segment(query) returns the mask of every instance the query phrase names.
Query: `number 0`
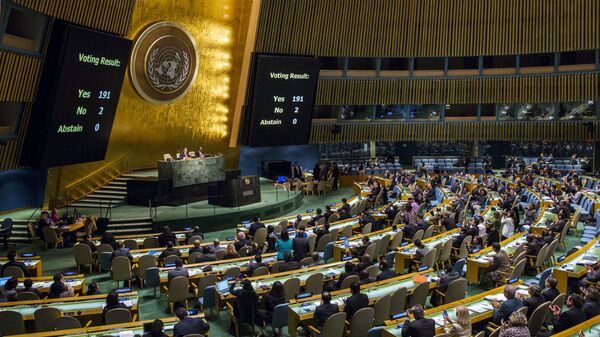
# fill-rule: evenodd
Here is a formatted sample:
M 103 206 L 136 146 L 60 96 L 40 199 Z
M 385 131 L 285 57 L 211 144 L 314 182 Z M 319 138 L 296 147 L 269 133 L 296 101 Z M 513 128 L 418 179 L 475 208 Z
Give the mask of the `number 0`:
M 293 121 L 292 121 L 294 125 L 297 124 L 297 119 L 295 118 L 294 117 Z
M 98 130 L 99 132 L 100 125 L 98 122 L 95 126 L 94 130 L 97 132 Z

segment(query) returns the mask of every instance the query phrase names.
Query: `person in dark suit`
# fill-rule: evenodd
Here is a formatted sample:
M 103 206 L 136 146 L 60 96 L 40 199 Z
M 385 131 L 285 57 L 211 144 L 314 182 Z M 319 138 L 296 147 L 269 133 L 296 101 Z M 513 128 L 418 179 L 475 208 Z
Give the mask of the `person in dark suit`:
M 348 261 L 347 261 L 344 266 L 345 271 L 341 274 L 336 285 L 338 290 L 339 289 L 340 289 L 344 279 L 350 276 L 354 275 L 358 275 L 358 272 L 356 272 L 356 267 L 352 262 Z
M 183 159 L 192 158 L 191 155 L 190 155 L 187 147 L 184 147 L 182 151 L 178 153 L 178 157 L 179 159 Z
M 204 233 L 200 230 L 199 226 L 194 226 L 194 227 L 191 232 L 186 233 L 186 240 L 194 236 L 200 236 L 203 240 L 204 238 Z
M 237 281 L 232 283 L 229 290 L 231 294 L 235 297 L 233 304 L 234 309 L 234 313 L 240 323 L 253 325 L 256 324 L 259 326 L 259 336 L 263 336 L 263 328 L 262 321 L 260 317 L 259 308 L 258 296 L 255 291 L 250 280 L 246 279 L 241 281 L 241 289 L 235 289 Z
M 527 240 L 526 247 L 527 247 L 526 251 L 526 255 L 533 256 L 537 256 L 541 248 L 541 246 L 539 242 L 535 237 L 535 236 L 530 234 L 526 236 L 526 242 Z
M 340 211 L 343 210 L 346 214 L 350 214 L 351 208 L 351 207 L 348 203 L 346 198 L 343 198 L 342 201 L 342 206 L 340 207 Z
M 530 297 L 523 300 L 523 305 L 528 308 L 526 315 L 527 318 L 529 319 L 537 307 L 538 307 L 546 301 L 542 295 L 542 291 L 540 287 L 536 284 L 531 284 L 528 288 L 528 292 Z
M 155 319 L 152 323 L 151 328 L 149 332 L 144 333 L 142 337 L 168 337 L 168 335 L 164 333 L 164 325 L 163 321 L 159 319 Z
M 316 213 L 316 215 L 308 222 L 310 226 L 315 226 L 318 221 L 322 218 L 324 218 L 324 216 L 322 214 L 322 210 L 321 208 L 317 208 Z
M 360 256 L 360 261 L 357 265 L 356 267 L 356 271 L 360 273 L 361 271 L 365 270 L 373 264 L 371 256 L 368 255 L 370 254 L 364 254 L 364 252 L 363 250 L 363 254 L 362 254 L 356 256 Z
M 256 217 L 253 219 L 253 223 L 250 225 L 249 230 L 249 235 L 253 237 L 258 229 L 265 228 L 266 228 L 264 224 L 265 223 L 261 223 L 259 218 L 257 217 Z
M 378 274 L 376 278 L 377 281 L 380 281 L 392 278 L 397 276 L 397 273 L 389 267 L 388 262 L 388 261 L 384 259 L 382 260 L 381 260 L 379 264 L 379 268 L 382 272 Z
M 317 224 L 314 228 L 312 233 L 316 234 L 316 238 L 315 242 L 318 242 L 323 235 L 328 234 L 329 234 L 329 227 L 330 227 L 329 223 L 326 222 L 322 227 L 319 227 Z
M 191 254 L 199 252 L 199 253 L 203 253 L 204 250 L 202 246 L 201 247 L 201 242 L 198 240 L 197 240 L 193 242 L 194 247 L 190 248 L 188 254 L 191 255 Z
M 253 272 L 257 269 L 261 267 L 266 266 L 266 264 L 262 263 L 262 258 L 261 254 L 257 254 L 254 258 L 254 262 L 249 263 L 246 273 L 249 276 L 251 276 Z
M 159 246 L 164 247 L 167 245 L 167 242 L 177 242 L 176 235 L 172 233 L 169 226 L 164 226 L 163 229 L 162 233 L 158 236 Z
M 299 269 L 301 268 L 301 265 L 296 261 L 292 259 L 292 254 L 291 256 L 290 252 L 285 252 L 284 255 L 284 262 L 282 266 L 281 267 L 281 272 L 289 271 Z
M 86 233 L 83 238 L 81 242 L 81 244 L 84 244 L 90 247 L 91 252 L 94 253 L 97 251 L 97 248 L 94 242 L 92 241 L 91 240 L 90 235 Z
M 412 314 L 415 320 L 411 321 L 407 318 L 403 326 L 402 331 L 402 337 L 435 337 L 435 322 L 433 319 L 425 318 L 425 313 L 423 307 L 419 305 L 417 305 L 408 310 L 408 313 Z
M 303 178 L 302 168 L 301 165 L 297 162 L 296 161 L 292 167 L 291 178 L 294 179 L 299 179 L 303 180 L 304 176 Z
M 41 293 L 40 293 L 38 289 L 34 288 L 33 287 L 33 281 L 30 279 L 25 279 L 23 283 L 24 288 L 19 292 L 30 292 L 34 293 L 40 297 L 40 299 L 43 298 Z
M 583 301 L 581 297 L 577 294 L 572 294 L 567 297 L 566 304 L 569 309 L 566 311 L 561 313 L 561 308 L 555 305 L 550 307 L 553 317 L 552 316 L 553 329 L 551 333 L 552 335 L 563 331 L 571 327 L 581 323 L 586 320 L 586 315 L 582 309 L 583 305 Z
M 452 271 L 451 267 L 448 267 L 449 270 L 443 275 L 440 278 L 438 282 L 437 289 L 440 293 L 444 293 L 447 291 L 448 287 L 451 282 L 460 278 L 460 273 Z M 435 291 L 430 298 L 430 302 L 433 307 L 436 307 L 440 302 L 439 294 Z
M 116 250 L 113 251 L 111 255 L 111 261 L 115 258 L 120 256 L 124 256 L 128 258 L 131 262 L 133 260 L 133 256 L 131 254 L 129 249 L 124 247 L 123 246 L 122 242 L 117 242 L 116 245 Z
M 557 288 L 557 280 L 552 276 L 550 276 L 546 278 L 545 283 L 545 287 L 542 292 L 542 296 L 544 297 L 545 301 L 553 301 L 559 294 L 560 296 L 560 292 Z
M 193 334 L 203 334 L 209 331 L 209 326 L 206 321 L 201 318 L 189 317 L 187 310 L 183 307 L 179 307 L 176 312 L 176 316 L 178 317 L 179 321 L 174 327 L 173 332 L 173 337 L 182 337 L 186 335 Z
M 408 239 L 412 239 L 414 235 L 418 230 L 416 223 L 412 222 L 411 222 L 404 226 L 402 230 L 404 234 L 403 233 L 404 238 Z
M 119 299 L 119 294 L 114 290 L 107 294 L 106 299 L 106 304 L 104 308 L 103 309 L 102 319 L 104 324 L 106 324 L 105 317 L 107 312 L 113 309 L 121 308 L 125 309 L 129 309 L 125 304 L 120 302 Z
M 491 303 L 492 307 L 494 307 L 493 314 L 493 322 L 497 324 L 497 325 L 501 324 L 502 320 L 508 320 L 511 313 L 517 310 L 523 306 L 523 302 L 519 299 L 515 297 L 516 292 L 517 288 L 507 284 L 504 288 L 504 295 L 507 300 L 501 303 L 496 299 L 493 299 Z
M 299 261 L 308 256 L 310 250 L 308 241 L 305 235 L 305 230 L 304 226 L 300 226 L 295 236 L 292 241 L 292 245 L 293 257 L 295 261 Z
M 182 253 L 176 248 L 174 248 L 173 242 L 169 241 L 168 243 L 167 241 L 166 247 L 161 253 L 159 256 L 159 260 L 164 260 L 166 257 L 175 255 L 176 256 L 181 257 Z
M 189 277 L 189 273 L 187 269 L 183 267 L 183 262 L 180 258 L 175 261 L 175 269 L 169 270 L 168 273 L 168 279 L 169 283 L 173 278 L 180 276 L 183 276 L 187 278 Z
M 345 306 L 344 311 L 346 312 L 347 316 L 346 320 L 350 321 L 353 315 L 359 310 L 363 308 L 368 307 L 369 299 L 367 295 L 360 293 L 360 286 L 359 282 L 353 282 L 350 287 L 351 292 L 351 296 L 345 299 L 344 298 Z
M 43 228 L 51 225 L 50 214 L 46 211 L 45 211 L 41 213 L 41 217 L 38 221 L 37 224 L 36 233 L 39 238 L 43 241 L 45 241 L 45 239 L 43 233 Z
M 327 222 L 329 218 L 333 213 L 332 209 L 331 211 L 331 207 L 330 205 L 326 205 L 325 208 L 325 212 L 323 216 L 325 217 L 326 221 Z
M 235 249 L 239 252 L 242 248 L 247 246 L 251 246 L 252 242 L 248 239 L 246 237 L 245 233 L 241 231 L 237 233 L 237 238 L 234 244 Z
M 4 272 L 6 268 L 11 267 L 16 267 L 20 268 L 23 272 L 25 277 L 29 277 L 29 274 L 24 263 L 16 260 L 17 254 L 15 250 L 11 251 L 7 254 L 8 262 L 7 262 L 3 265 L 2 266 L 0 274 L 4 277 Z
M 596 316 L 600 315 L 600 293 L 597 288 L 591 287 L 583 288 L 582 291 L 584 294 L 584 303 L 582 309 L 586 315 L 586 319 L 590 319 Z
M 328 318 L 334 314 L 339 312 L 339 308 L 337 304 L 332 304 L 331 301 L 332 298 L 330 293 L 327 291 L 322 292 L 322 304 L 316 307 L 314 314 L 314 316 L 317 321 L 317 329 L 321 330 Z
M 508 255 L 504 251 L 500 249 L 500 244 L 495 242 L 492 246 L 495 253 L 493 259 L 492 263 L 485 276 L 486 283 L 492 287 L 494 286 L 497 281 L 501 280 L 504 276 L 509 274 L 511 269 L 510 261 Z M 508 317 L 506 315 L 506 320 Z
M 100 241 L 101 244 L 106 244 L 110 245 L 113 249 L 113 250 L 117 249 L 117 242 L 114 237 L 110 232 L 104 232 L 106 233 L 102 234 Z
M 374 282 L 376 281 L 376 279 L 372 277 L 370 277 L 369 273 L 365 270 L 361 270 L 359 273 L 359 284 L 362 285 Z

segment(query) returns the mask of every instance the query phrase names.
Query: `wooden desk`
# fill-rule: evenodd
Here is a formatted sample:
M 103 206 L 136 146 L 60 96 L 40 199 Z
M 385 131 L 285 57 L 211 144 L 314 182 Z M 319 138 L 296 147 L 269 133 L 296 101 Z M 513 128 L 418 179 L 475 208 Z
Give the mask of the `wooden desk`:
M 478 284 L 480 275 L 479 273 L 479 269 L 486 269 L 490 267 L 494 253 L 491 246 L 489 246 L 474 254 L 470 254 L 467 260 L 467 279 L 470 284 Z M 500 242 L 501 249 L 505 251 L 510 257 L 518 247 L 525 242 L 526 232 L 519 232 L 511 237 Z
M 149 233 L 145 234 L 120 235 L 114 236 L 115 240 L 119 241 L 130 240 L 135 240 L 138 245 L 138 249 L 142 249 L 143 245 L 143 241 L 147 238 L 153 237 L 157 238 L 160 233 Z M 176 244 L 185 245 L 186 241 L 186 234 L 190 231 L 172 231 L 176 236 L 177 240 Z M 91 239 L 96 245 L 100 245 L 101 237 L 94 237 Z
M 536 221 L 531 227 L 531 233 L 535 235 L 542 235 L 543 233 L 548 227 L 546 224 L 547 221 L 553 221 L 557 218 L 557 214 L 556 214 L 552 212 L 548 208 L 544 208 L 541 212 L 541 214 Z
M 430 289 L 437 288 L 437 283 L 433 278 L 437 275 L 430 269 L 422 273 L 412 273 L 385 280 L 364 285 L 361 285 L 361 293 L 366 294 L 369 298 L 369 305 L 373 306 L 376 300 L 386 295 L 391 295 L 401 287 L 405 287 L 410 295 L 417 285 L 413 281 L 413 277 L 418 274 L 422 274 L 430 279 Z M 295 337 L 297 328 L 300 324 L 304 325 L 314 317 L 314 313 L 316 306 L 321 304 L 321 294 L 299 300 L 290 300 L 288 307 L 288 331 L 291 336 Z M 340 311 L 344 311 L 344 304 L 343 299 L 350 296 L 350 289 L 343 289 L 331 293 L 332 297 L 332 303 L 336 303 L 340 307 Z
M 407 245 L 403 246 L 397 248 L 395 255 L 395 269 L 397 273 L 401 274 L 405 274 L 405 269 L 409 267 L 409 263 L 406 261 L 414 260 L 416 257 L 416 247 L 411 242 Z M 457 236 L 459 231 L 459 227 L 450 231 L 445 232 L 423 240 L 422 242 L 430 249 L 431 249 L 440 244 L 442 245 L 449 240 L 453 240 L 455 236 Z M 434 267 L 433 265 L 428 267 Z
M 439 306 L 425 311 L 425 318 L 435 319 L 436 334 L 444 333 L 443 324 L 444 324 L 443 311 L 446 310 L 451 318 L 455 321 L 456 317 L 455 308 L 463 303 L 469 309 L 469 313 L 471 324 L 474 325 L 485 320 L 490 319 L 493 315 L 493 309 L 490 298 L 504 298 L 503 293 L 504 285 L 474 296 L 469 297 L 462 300 Z M 397 320 L 390 320 L 385 322 L 385 326 L 382 331 L 382 337 L 392 337 L 401 336 L 401 329 L 399 326 L 407 318 L 401 318 Z M 522 280 L 512 285 L 519 285 L 518 294 L 528 296 L 527 287 L 521 286 Z
M 598 236 L 580 249 L 562 261 L 557 263 L 557 266 L 553 270 L 553 276 L 558 280 L 557 289 L 563 293 L 567 292 L 568 278 L 580 278 L 586 275 L 587 271 L 585 266 L 578 264 L 583 260 L 585 256 L 591 256 L 597 259 L 600 257 L 600 236 Z
M 40 256 L 35 256 L 31 257 L 17 257 L 17 261 L 25 263 L 25 267 L 31 277 L 41 277 L 43 274 L 43 270 L 42 261 Z M 0 257 L 0 267 L 9 260 L 5 257 Z
M 54 229 L 58 234 L 67 233 L 71 233 L 76 231 L 84 227 L 84 223 L 80 221 L 70 225 L 55 226 L 51 225 L 50 228 Z
M 19 289 L 23 289 L 23 283 L 25 279 L 31 279 L 33 282 L 33 287 L 38 290 L 42 295 L 47 295 L 50 289 L 50 286 L 53 282 L 53 276 L 44 276 L 40 277 L 36 277 L 22 278 L 18 279 L 19 282 L 17 288 Z M 73 289 L 76 294 L 82 294 L 85 288 L 85 275 L 81 274 L 76 274 L 78 275 L 65 276 L 65 282 L 69 284 Z M 2 305 L 0 302 L 0 307 Z
M 583 331 L 586 337 L 595 337 L 600 336 L 600 316 L 596 316 L 592 318 L 572 327 L 557 334 L 552 335 L 552 337 L 579 337 L 578 332 Z
M 395 231 L 390 227 L 387 228 L 367 234 L 361 234 L 348 238 L 349 243 L 348 247 L 344 245 L 344 241 L 339 240 L 334 242 L 333 251 L 333 261 L 341 261 L 341 258 L 345 255 L 346 251 L 349 251 L 362 245 L 362 239 L 365 237 L 369 237 L 369 242 L 372 243 L 382 238 L 387 235 L 390 235 L 390 241 L 398 231 L 401 230 L 400 228 Z

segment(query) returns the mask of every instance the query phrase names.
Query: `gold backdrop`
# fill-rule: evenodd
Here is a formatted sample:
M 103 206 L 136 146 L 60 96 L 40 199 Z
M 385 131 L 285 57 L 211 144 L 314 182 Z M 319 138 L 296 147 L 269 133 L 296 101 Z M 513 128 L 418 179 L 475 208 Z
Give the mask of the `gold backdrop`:
M 156 162 L 165 153 L 173 154 L 185 146 L 195 151 L 201 145 L 207 153 L 224 153 L 228 169 L 238 167 L 239 149 L 228 147 L 234 100 L 240 75 L 252 0 L 137 0 L 134 7 L 128 37 L 133 40 L 146 26 L 159 21 L 174 21 L 184 26 L 196 40 L 199 56 L 198 76 L 192 87 L 182 99 L 170 104 L 158 105 L 147 102 L 139 96 L 133 87 L 128 73 L 125 78 L 111 135 L 105 161 L 49 169 L 46 201 L 66 198 L 65 188 L 92 176 L 109 163 L 124 157 L 130 169 L 156 167 Z

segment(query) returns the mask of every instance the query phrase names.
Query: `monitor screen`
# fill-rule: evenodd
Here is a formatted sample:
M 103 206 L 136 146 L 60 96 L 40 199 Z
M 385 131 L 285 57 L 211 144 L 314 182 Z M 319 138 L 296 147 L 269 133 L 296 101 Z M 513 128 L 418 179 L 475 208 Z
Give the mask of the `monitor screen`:
M 1 277 L 0 280 L 0 287 L 3 287 L 11 277 Z
M 114 35 L 77 26 L 57 19 L 53 26 L 46 54 L 38 91 L 32 113 L 22 154 L 22 164 L 41 168 L 104 160 L 132 45 L 131 40 Z
M 294 145 L 307 144 L 309 139 L 319 70 L 319 60 L 315 57 L 254 54 L 253 66 L 244 114 L 244 124 L 242 130 L 242 143 L 252 147 Z
M 223 292 L 227 292 L 229 289 L 229 281 L 225 279 L 226 280 L 222 280 L 218 282 L 217 283 L 217 288 L 218 292 L 223 293 Z
M 286 176 L 277 176 L 277 183 L 285 183 L 286 179 Z

